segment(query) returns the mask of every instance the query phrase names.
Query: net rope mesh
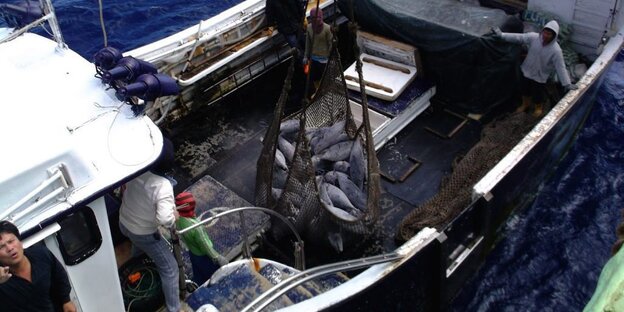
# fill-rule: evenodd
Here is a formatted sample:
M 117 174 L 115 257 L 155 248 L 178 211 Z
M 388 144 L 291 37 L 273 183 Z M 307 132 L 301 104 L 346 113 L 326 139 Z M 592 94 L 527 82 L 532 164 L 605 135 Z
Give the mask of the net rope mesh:
M 283 112 L 287 101 L 297 57 L 293 57 L 288 72 L 283 89 L 277 103 L 272 122 L 269 126 L 263 141 L 263 148 L 257 163 L 257 171 L 255 197 L 256 205 L 268 207 L 285 216 L 294 224 L 297 231 L 305 238 L 306 242 L 323 247 L 330 245 L 337 249 L 331 242 L 331 235 L 339 235 L 346 248 L 360 242 L 373 232 L 379 215 L 379 201 L 380 191 L 379 166 L 373 143 L 367 112 L 367 104 L 364 98 L 362 105 L 365 114 L 362 124 L 358 127 L 353 118 L 348 99 L 346 86 L 339 54 L 334 44 L 318 88 L 310 101 L 303 99 L 302 109 L 289 116 L 283 117 Z M 321 166 L 313 164 L 314 149 L 310 144 L 310 130 L 338 125 L 344 129 L 349 141 L 361 144 L 366 165 L 365 170 L 366 174 L 362 189 L 365 194 L 365 208 L 354 217 L 348 218 L 336 213 L 321 201 L 319 186 L 323 177 L 331 168 L 318 169 Z M 279 179 L 276 165 L 276 152 L 280 143 L 280 125 L 289 121 L 298 123 L 298 129 L 292 139 L 295 147 L 292 160 L 288 162 L 287 177 L 280 195 L 275 192 Z M 272 233 L 275 239 L 279 240 L 289 235 L 287 227 L 280 222 L 272 222 Z
M 427 201 L 415 209 L 403 219 L 396 234 L 396 240 L 401 241 L 407 241 L 425 227 L 433 227 L 440 228 L 449 222 L 471 203 L 471 193 L 472 187 L 512 149 L 533 127 L 537 121 L 535 117 L 523 112 L 509 114 L 506 118 L 493 121 L 483 128 L 480 141 L 474 146 L 460 159 L 456 159 L 452 167 L 452 173 L 441 181 L 439 192 Z

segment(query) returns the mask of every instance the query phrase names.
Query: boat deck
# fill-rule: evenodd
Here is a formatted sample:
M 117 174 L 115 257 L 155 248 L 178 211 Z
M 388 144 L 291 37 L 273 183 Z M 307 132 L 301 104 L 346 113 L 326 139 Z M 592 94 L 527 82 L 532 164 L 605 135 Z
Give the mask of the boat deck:
M 270 82 L 284 80 L 271 77 L 257 81 L 237 94 L 236 98 L 230 98 L 207 110 L 185 118 L 169 128 L 170 134 L 177 149 L 177 163 L 175 175 L 178 182 L 176 193 L 191 187 L 206 174 L 250 203 L 254 202 L 256 163 L 262 148 L 262 139 L 273 116 L 273 109 L 280 91 Z M 478 121 L 463 119 L 435 104 L 416 118 L 378 151 L 382 180 L 382 191 L 380 225 L 381 230 L 366 249 L 366 253 L 375 253 L 394 250 L 397 246 L 394 240 L 396 228 L 404 216 L 436 193 L 444 176 L 450 172 L 454 160 L 470 149 L 479 140 L 481 125 Z M 284 75 L 283 69 L 269 75 Z M 420 164 L 416 170 L 409 174 L 416 162 Z M 260 96 L 256 90 L 264 90 Z M 463 126 L 458 128 L 463 121 Z

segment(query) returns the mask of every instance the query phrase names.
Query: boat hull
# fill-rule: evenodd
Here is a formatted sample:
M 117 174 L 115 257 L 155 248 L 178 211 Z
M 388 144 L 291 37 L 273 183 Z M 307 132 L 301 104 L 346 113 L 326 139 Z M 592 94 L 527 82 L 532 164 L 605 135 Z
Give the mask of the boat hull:
M 594 81 L 552 129 L 548 131 L 527 155 L 521 159 L 491 191 L 489 202 L 483 197 L 478 198 L 448 225 L 442 231 L 435 240 L 430 242 L 420 250 L 365 290 L 354 294 L 348 298 L 327 308 L 328 311 L 367 311 L 388 309 L 390 303 L 392 311 L 419 311 L 444 310 L 483 262 L 495 243 L 502 235 L 501 231 L 509 215 L 530 204 L 534 198 L 539 185 L 548 178 L 574 142 L 576 135 L 583 125 L 594 104 L 596 94 L 604 79 L 602 74 Z

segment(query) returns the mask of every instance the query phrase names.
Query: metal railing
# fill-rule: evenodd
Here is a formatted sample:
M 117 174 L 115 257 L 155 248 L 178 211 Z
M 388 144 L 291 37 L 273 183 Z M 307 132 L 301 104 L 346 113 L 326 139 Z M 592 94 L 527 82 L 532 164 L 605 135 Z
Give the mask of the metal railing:
M 50 177 L 41 182 L 41 184 L 36 187 L 30 192 L 24 196 L 14 204 L 0 212 L 0 220 L 8 219 L 14 222 L 19 220 L 34 211 L 43 207 L 49 207 L 48 203 L 53 200 L 57 200 L 58 197 L 69 189 L 71 185 L 65 175 L 64 166 L 60 165 L 49 170 Z M 30 201 L 31 204 L 25 207 Z M 48 189 L 52 187 L 52 191 Z
M 177 232 L 179 236 L 189 231 L 212 221 L 229 214 L 240 213 L 241 225 L 243 228 L 244 242 L 243 240 L 244 247 L 243 251 L 246 257 L 250 258 L 251 257 L 248 239 L 245 232 L 245 225 L 243 215 L 242 215 L 244 211 L 261 211 L 276 217 L 285 223 L 293 233 L 297 240 L 295 244 L 295 267 L 300 270 L 305 270 L 305 260 L 304 243 L 293 224 L 284 216 L 270 209 L 261 207 L 253 207 L 248 207 L 234 208 L 217 214 L 201 221 L 195 224 Z M 226 207 L 216 207 L 219 208 L 228 208 Z
M 38 19 L 21 28 L 16 30 L 6 37 L 0 40 L 0 44 L 6 42 L 10 41 L 47 21 L 50 26 L 54 40 L 58 43 L 58 48 L 63 49 L 68 48 L 64 42 L 62 34 L 52 5 L 50 0 L 40 0 L 40 4 L 43 12 L 45 15 Z
M 302 284 L 314 279 L 327 275 L 342 272 L 350 271 L 369 267 L 378 264 L 397 261 L 403 258 L 403 256 L 395 252 L 384 254 L 370 257 L 344 261 L 325 265 L 313 268 L 296 274 L 276 285 L 258 297 L 244 308 L 240 312 L 260 311 L 276 300 L 290 290 Z

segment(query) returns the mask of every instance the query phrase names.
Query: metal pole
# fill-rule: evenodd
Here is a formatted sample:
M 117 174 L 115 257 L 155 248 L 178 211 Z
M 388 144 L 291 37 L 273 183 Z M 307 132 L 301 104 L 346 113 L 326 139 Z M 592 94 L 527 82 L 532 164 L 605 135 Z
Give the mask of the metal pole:
M 55 14 L 54 9 L 51 3 L 51 0 L 40 0 L 40 2 L 44 12 L 46 15 L 50 14 L 52 15 L 48 20 L 52 32 L 55 40 L 58 44 L 58 48 L 66 50 L 67 46 L 64 42 L 62 34 Z
M 186 292 L 185 274 L 184 263 L 182 258 L 180 244 L 180 240 L 175 228 L 171 228 L 170 230 L 173 250 L 176 261 L 178 265 L 179 275 L 179 292 L 181 298 L 185 298 Z

